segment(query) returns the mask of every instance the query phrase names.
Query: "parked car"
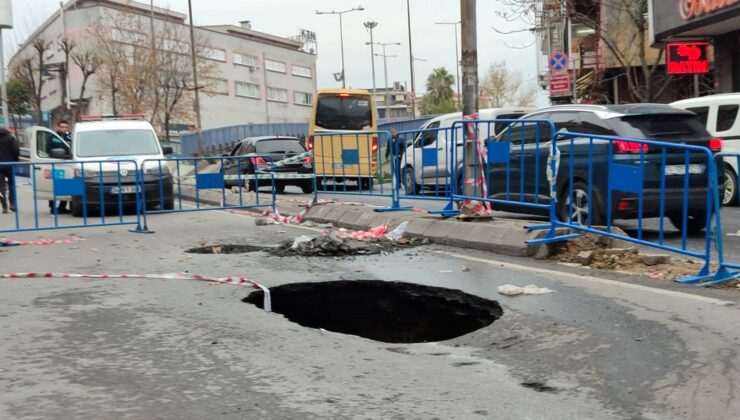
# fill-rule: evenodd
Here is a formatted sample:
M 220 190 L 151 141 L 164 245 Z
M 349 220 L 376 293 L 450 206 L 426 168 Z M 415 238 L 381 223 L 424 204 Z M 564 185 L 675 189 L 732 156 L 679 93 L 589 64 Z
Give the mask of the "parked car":
M 256 171 L 272 169 L 272 163 L 307 152 L 300 138 L 291 137 L 268 136 L 246 138 L 238 142 L 228 155 L 233 157 L 252 154 L 267 155 L 272 159 L 265 159 L 261 157 L 249 157 L 224 160 L 223 167 L 224 174 L 228 176 L 225 182 L 228 187 L 239 186 L 239 180 L 236 176 L 241 170 L 241 180 L 242 186 L 246 186 L 253 191 L 262 186 L 271 186 L 271 179 L 258 179 L 255 183 L 254 175 Z M 313 179 L 305 175 L 313 174 L 312 157 L 306 157 L 302 162 L 274 168 L 274 172 L 279 176 L 275 180 L 275 191 L 283 194 L 286 186 L 291 185 L 300 187 L 304 193 L 312 193 L 314 189 Z
M 712 138 L 694 113 L 660 104 L 634 104 L 630 105 L 567 105 L 545 108 L 526 115 L 522 119 L 550 119 L 558 131 L 651 140 L 708 147 L 716 152 L 721 149 L 721 141 Z M 560 136 L 556 139 L 561 156 L 557 180 L 558 202 L 557 214 L 561 220 L 572 220 L 586 225 L 590 207 L 592 225 L 603 225 L 606 220 L 609 150 L 609 142 L 593 140 L 592 154 L 592 195 L 588 194 L 589 142 L 587 137 L 575 138 L 571 155 L 570 137 Z M 548 203 L 550 194 L 545 167 L 550 151 L 548 146 L 536 147 L 534 124 L 525 126 L 523 137 L 521 125 L 512 127 L 499 135 L 496 141 L 510 141 L 510 177 L 506 176 L 507 165 L 490 164 L 489 198 L 506 200 L 507 195 L 507 178 L 509 199 L 529 202 Z M 612 143 L 613 162 L 631 165 L 639 164 L 642 155 L 646 169 L 644 173 L 642 213 L 644 218 L 660 216 L 662 149 L 627 141 L 616 141 Z M 707 184 L 706 155 L 696 152 L 690 152 L 687 231 L 698 232 L 706 226 Z M 678 228 L 683 228 L 685 153 L 668 149 L 666 154 L 664 215 Z M 639 217 L 638 194 L 612 190 L 612 219 L 627 219 Z M 494 204 L 497 209 L 522 213 L 536 213 L 531 207 Z M 569 184 L 571 156 L 573 176 L 573 205 L 571 214 Z M 540 124 L 541 138 L 550 138 L 549 128 Z M 535 162 L 539 162 L 539 181 L 535 183 Z M 524 186 L 520 185 L 520 169 L 524 170 Z
M 462 112 L 455 112 L 436 117 L 428 121 L 418 128 L 419 132 L 414 138 L 406 138 L 407 144 L 401 146 L 403 151 L 398 158 L 405 194 L 414 195 L 424 191 L 438 191 L 442 188 L 446 188 L 450 181 L 450 151 L 448 143 L 452 137 L 451 128 L 456 121 L 462 121 Z M 494 108 L 480 110 L 475 118 L 481 120 L 516 119 L 532 111 L 532 108 Z M 480 134 L 489 137 L 493 137 L 506 127 L 506 123 L 495 123 L 482 129 Z M 456 131 L 455 135 L 457 146 L 456 160 L 462 160 L 462 147 L 465 140 L 460 126 Z M 426 160 L 430 159 L 429 153 L 433 154 L 433 163 L 429 164 Z
M 740 153 L 740 93 L 727 93 L 688 99 L 671 103 L 672 106 L 694 112 L 705 125 L 707 130 L 710 134 L 723 140 L 723 151 Z M 722 205 L 737 206 L 739 202 L 738 195 L 738 158 L 725 158 L 724 163 L 720 168 L 724 173 L 724 193 L 722 197 Z

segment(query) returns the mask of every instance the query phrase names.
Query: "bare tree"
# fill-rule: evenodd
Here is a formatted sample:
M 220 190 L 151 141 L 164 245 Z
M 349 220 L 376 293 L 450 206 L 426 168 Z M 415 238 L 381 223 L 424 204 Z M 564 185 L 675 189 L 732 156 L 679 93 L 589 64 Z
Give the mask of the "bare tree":
M 535 105 L 537 93 L 537 86 L 533 83 L 524 83 L 521 72 L 511 71 L 506 67 L 505 61 L 502 61 L 491 64 L 486 74 L 480 83 L 480 90 L 479 97 L 481 102 L 481 107 L 491 107 L 495 108 L 506 107 L 526 107 Z
M 87 84 L 91 76 L 97 73 L 102 65 L 102 61 L 95 50 L 91 48 L 77 48 L 71 55 L 72 60 L 80 70 L 83 76 L 80 88 L 75 115 L 75 120 L 79 119 L 79 116 L 82 111 L 82 107 L 86 104 L 85 92 Z
M 71 54 L 75 48 L 75 43 L 65 36 L 59 42 L 60 47 L 64 55 L 64 60 L 59 69 L 60 90 L 61 94 L 61 101 L 60 105 L 63 112 L 62 118 L 64 119 L 68 118 L 70 110 L 68 104 L 68 96 L 71 96 L 71 92 L 67 91 L 67 82 L 69 75 L 69 62 Z
M 659 71 L 664 51 L 663 47 L 652 49 L 648 44 L 647 0 L 593 0 L 579 3 L 577 7 L 567 0 L 498 0 L 509 9 L 498 14 L 510 21 L 520 21 L 531 30 L 536 32 L 543 29 L 541 17 L 550 10 L 558 10 L 570 16 L 573 21 L 581 23 L 595 30 L 595 34 L 602 42 L 609 54 L 605 58 L 607 67 L 620 68 L 627 79 L 629 91 L 634 99 L 641 102 L 652 102 L 659 98 L 669 85 L 670 79 Z
M 19 58 L 17 63 L 11 70 L 12 77 L 20 81 L 29 94 L 29 100 L 33 111 L 34 117 L 37 122 L 41 122 L 41 107 L 43 87 L 45 83 L 44 75 L 45 57 L 49 47 L 47 42 L 41 38 L 37 38 L 32 41 L 32 48 L 30 52 Z

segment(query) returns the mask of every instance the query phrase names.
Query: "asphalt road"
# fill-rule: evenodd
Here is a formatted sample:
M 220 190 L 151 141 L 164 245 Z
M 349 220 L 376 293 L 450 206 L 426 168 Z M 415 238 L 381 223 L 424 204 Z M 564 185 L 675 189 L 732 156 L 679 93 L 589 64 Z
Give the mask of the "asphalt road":
M 341 259 L 278 258 L 263 252 L 234 255 L 185 254 L 183 250 L 205 244 L 239 244 L 268 245 L 317 231 L 293 226 L 255 226 L 251 218 L 222 211 L 152 216 L 153 235 L 130 233 L 123 227 L 82 228 L 51 232 L 13 234 L 13 239 L 62 238 L 74 233 L 86 241 L 70 244 L 0 248 L 0 271 L 50 271 L 100 273 L 189 271 L 214 276 L 242 275 L 270 287 L 297 282 L 370 279 L 403 281 L 458 289 L 502 303 L 503 317 L 489 326 L 455 339 L 437 343 L 389 344 L 300 326 L 240 301 L 253 289 L 183 280 L 116 280 L 20 279 L 0 280 L 0 418 L 27 419 L 171 418 L 200 419 L 209 417 L 283 419 L 306 418 L 462 418 L 561 419 L 588 418 L 702 419 L 737 418 L 740 408 L 737 392 L 740 332 L 735 326 L 740 298 L 735 290 L 708 290 L 598 272 L 580 271 L 474 251 L 430 246 L 383 255 Z M 511 298 L 497 294 L 497 287 L 507 283 L 551 288 L 555 293 Z

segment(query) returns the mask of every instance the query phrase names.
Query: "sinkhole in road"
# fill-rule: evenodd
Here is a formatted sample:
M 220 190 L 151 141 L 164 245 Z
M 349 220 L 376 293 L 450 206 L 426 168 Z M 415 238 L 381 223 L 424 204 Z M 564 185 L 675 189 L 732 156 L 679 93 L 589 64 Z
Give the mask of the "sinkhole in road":
M 255 252 L 266 250 L 268 247 L 248 245 L 224 244 L 217 245 L 211 245 L 192 248 L 185 251 L 186 253 L 209 254 L 235 254 Z
M 441 341 L 461 336 L 487 326 L 502 316 L 502 308 L 497 302 L 468 294 L 458 290 L 400 282 L 369 280 L 341 280 L 336 281 L 309 283 L 296 283 L 270 288 L 273 312 L 282 314 L 289 320 L 305 327 L 322 329 L 338 333 L 349 334 L 387 343 L 411 343 Z M 243 302 L 250 303 L 262 308 L 264 292 L 256 291 L 244 298 Z

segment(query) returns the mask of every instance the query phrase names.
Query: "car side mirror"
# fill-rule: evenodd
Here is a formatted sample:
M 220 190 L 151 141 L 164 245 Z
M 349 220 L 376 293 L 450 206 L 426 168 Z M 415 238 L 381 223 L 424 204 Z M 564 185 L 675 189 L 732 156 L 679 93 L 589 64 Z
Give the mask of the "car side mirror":
M 174 149 L 170 146 L 163 146 L 163 154 L 166 155 L 171 155 L 174 153 Z
M 61 148 L 55 148 L 51 150 L 50 154 L 52 158 L 61 159 L 69 159 L 72 157 L 71 156 L 65 149 Z

